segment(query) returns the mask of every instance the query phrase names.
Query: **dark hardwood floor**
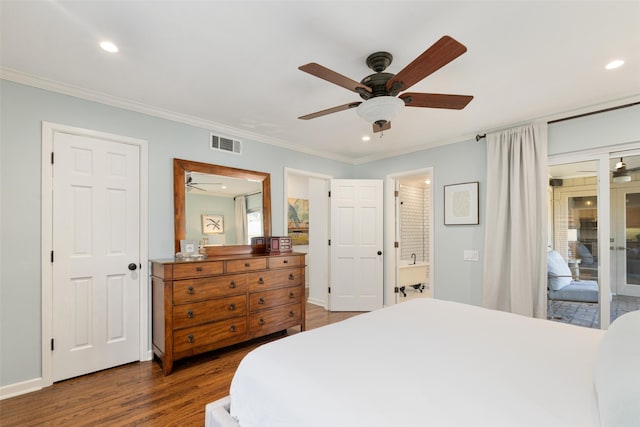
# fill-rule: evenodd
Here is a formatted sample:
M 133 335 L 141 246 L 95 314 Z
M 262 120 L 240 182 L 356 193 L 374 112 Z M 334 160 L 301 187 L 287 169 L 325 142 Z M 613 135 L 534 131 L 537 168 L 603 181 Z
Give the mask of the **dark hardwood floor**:
M 229 394 L 231 380 L 240 361 L 249 351 L 266 342 L 281 338 L 285 334 L 277 334 L 249 343 L 175 362 L 173 374 L 165 377 L 157 361 L 138 362 L 59 382 L 42 390 L 0 401 L 0 425 L 4 427 L 13 426 L 130 426 L 134 425 L 155 426 L 204 426 L 204 405 Z M 306 328 L 311 329 L 348 318 L 358 314 L 354 312 L 329 312 L 315 305 L 307 304 Z M 299 328 L 289 329 L 288 334 L 299 333 Z

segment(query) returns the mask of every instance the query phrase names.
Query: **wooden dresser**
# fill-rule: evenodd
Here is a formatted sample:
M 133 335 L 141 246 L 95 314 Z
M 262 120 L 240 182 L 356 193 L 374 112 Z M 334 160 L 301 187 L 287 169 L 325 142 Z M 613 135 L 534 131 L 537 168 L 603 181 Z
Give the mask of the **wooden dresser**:
M 303 331 L 305 323 L 305 254 L 294 253 L 270 254 L 266 253 L 212 257 L 202 261 L 151 260 L 152 284 L 152 341 L 154 354 L 160 359 L 165 375 L 170 374 L 175 360 L 224 347 L 300 325 Z

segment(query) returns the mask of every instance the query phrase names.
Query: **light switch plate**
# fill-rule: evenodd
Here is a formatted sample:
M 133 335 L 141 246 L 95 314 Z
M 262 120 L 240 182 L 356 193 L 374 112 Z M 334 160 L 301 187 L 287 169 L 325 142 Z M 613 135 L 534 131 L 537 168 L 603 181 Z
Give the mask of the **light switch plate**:
M 464 250 L 464 254 L 463 257 L 464 261 L 473 261 L 477 262 L 479 259 L 478 250 Z

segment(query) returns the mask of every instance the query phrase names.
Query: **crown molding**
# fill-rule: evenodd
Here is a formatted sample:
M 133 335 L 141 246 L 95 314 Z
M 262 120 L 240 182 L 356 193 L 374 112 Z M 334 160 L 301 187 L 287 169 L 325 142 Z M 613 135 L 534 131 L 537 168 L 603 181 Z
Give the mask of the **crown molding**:
M 119 97 L 112 96 L 101 92 L 64 83 L 25 73 L 6 67 L 0 67 L 0 78 L 17 83 L 57 93 L 74 97 L 152 116 L 201 128 L 228 135 L 251 140 L 302 153 L 350 164 L 355 164 L 353 159 L 304 147 L 294 145 L 281 140 L 194 116 L 187 115 Z

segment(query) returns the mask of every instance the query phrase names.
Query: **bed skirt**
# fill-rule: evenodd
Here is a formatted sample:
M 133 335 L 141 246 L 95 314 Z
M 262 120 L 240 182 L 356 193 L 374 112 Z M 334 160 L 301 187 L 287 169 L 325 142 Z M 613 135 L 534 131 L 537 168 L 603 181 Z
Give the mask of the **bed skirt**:
M 230 395 L 205 405 L 205 427 L 240 427 L 239 423 L 231 417 L 229 410 L 230 410 Z

